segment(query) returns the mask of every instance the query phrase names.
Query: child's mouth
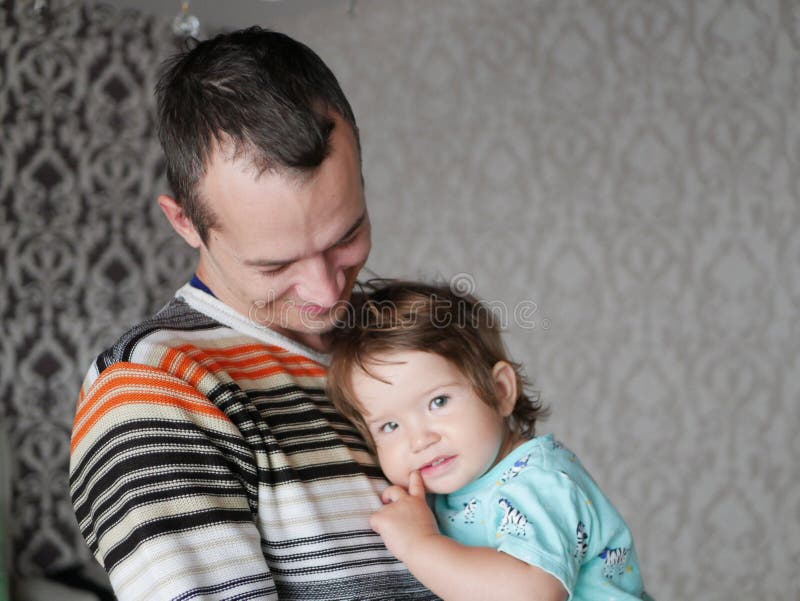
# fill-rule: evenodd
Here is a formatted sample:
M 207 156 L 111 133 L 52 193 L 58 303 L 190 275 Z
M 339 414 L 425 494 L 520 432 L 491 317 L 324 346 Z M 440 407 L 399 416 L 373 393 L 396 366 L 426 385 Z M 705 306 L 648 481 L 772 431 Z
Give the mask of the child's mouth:
M 445 468 L 451 464 L 455 458 L 455 456 L 442 456 L 434 459 L 434 460 L 420 468 L 420 472 L 423 474 L 434 474 L 439 471 Z

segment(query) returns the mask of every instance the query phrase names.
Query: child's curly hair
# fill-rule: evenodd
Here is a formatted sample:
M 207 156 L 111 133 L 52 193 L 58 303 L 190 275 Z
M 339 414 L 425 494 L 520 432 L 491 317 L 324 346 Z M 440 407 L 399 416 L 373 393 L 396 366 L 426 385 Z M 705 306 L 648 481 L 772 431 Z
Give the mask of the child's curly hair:
M 340 317 L 331 335 L 331 360 L 328 371 L 327 393 L 337 410 L 352 422 L 374 450 L 374 443 L 361 414 L 362 408 L 353 394 L 351 376 L 356 367 L 369 373 L 369 365 L 378 354 L 406 350 L 434 353 L 453 363 L 470 381 L 478 397 L 491 406 L 496 406 L 496 393 L 492 370 L 497 361 L 509 362 L 516 374 L 518 395 L 510 420 L 510 428 L 525 439 L 535 435 L 535 422 L 547 415 L 548 409 L 543 406 L 539 393 L 526 391 L 528 382 L 521 372 L 520 365 L 511 361 L 503 344 L 495 315 L 487 305 L 470 295 L 457 294 L 447 286 L 397 280 L 375 279 L 361 285 Z

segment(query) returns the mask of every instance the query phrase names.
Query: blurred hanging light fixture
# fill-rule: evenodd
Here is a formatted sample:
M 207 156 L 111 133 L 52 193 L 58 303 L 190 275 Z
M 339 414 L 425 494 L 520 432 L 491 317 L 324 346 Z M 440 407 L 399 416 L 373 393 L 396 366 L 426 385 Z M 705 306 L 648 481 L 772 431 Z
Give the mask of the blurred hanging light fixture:
M 34 0 L 32 7 L 32 11 L 36 17 L 41 18 L 45 17 L 49 9 L 49 4 L 47 0 Z
M 181 2 L 181 10 L 176 16 L 173 21 L 172 28 L 175 35 L 184 38 L 196 38 L 200 30 L 200 22 L 198 18 L 189 12 L 189 0 Z
M 59 17 L 68 12 L 77 8 L 81 0 L 24 0 L 19 3 L 25 5 L 24 15 L 39 26 L 43 32 L 49 31 Z

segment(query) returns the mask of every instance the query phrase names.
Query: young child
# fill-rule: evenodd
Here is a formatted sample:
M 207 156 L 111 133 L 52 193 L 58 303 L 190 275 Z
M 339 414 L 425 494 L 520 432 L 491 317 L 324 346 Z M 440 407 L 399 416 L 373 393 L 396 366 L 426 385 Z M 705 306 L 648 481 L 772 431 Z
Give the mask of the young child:
M 429 589 L 447 601 L 457 599 L 625 600 L 646 598 L 630 530 L 574 455 L 550 435 L 535 436 L 535 424 L 546 412 L 536 395 L 527 396 L 519 366 L 508 359 L 492 312 L 473 297 L 457 295 L 447 288 L 408 282 L 382 281 L 369 284 L 373 292 L 356 300 L 342 326 L 334 331 L 328 379 L 329 396 L 339 410 L 359 429 L 375 452 L 388 479 L 394 484 L 382 492 L 383 507 L 372 516 L 371 527 L 380 534 L 390 551 Z M 433 493 L 434 517 L 426 500 L 425 492 Z

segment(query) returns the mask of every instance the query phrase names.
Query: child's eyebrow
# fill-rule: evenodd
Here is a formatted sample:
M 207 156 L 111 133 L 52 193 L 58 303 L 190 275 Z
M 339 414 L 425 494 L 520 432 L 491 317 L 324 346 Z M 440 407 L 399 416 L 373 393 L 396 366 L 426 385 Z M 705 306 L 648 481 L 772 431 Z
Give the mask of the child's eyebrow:
M 382 425 L 389 421 L 393 421 L 389 418 L 378 417 L 374 419 L 364 419 L 365 423 L 368 428 L 372 428 L 373 426 Z
M 451 382 L 443 383 L 439 383 L 424 392 L 420 393 L 420 397 L 430 397 L 435 396 L 434 393 L 445 389 L 457 387 L 463 384 L 458 381 L 453 381 Z

